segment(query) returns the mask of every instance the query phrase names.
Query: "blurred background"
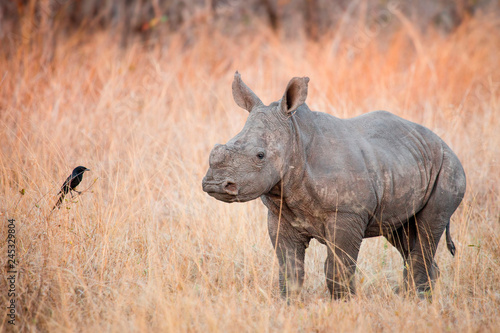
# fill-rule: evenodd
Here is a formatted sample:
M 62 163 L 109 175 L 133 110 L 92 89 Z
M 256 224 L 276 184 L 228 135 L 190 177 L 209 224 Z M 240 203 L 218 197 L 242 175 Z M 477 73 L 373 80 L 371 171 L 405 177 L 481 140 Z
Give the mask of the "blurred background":
M 333 31 L 340 29 L 346 29 L 352 33 L 354 26 L 368 35 L 377 34 L 380 28 L 392 23 L 392 12 L 399 10 L 421 31 L 435 29 L 445 34 L 452 32 L 464 21 L 478 14 L 498 14 L 500 5 L 496 0 L 424 0 L 420 1 L 398 0 L 258 0 L 151 0 L 122 0 L 118 1 L 106 0 L 5 0 L 0 3 L 0 37 L 4 51 L 8 43 L 14 43 L 19 37 L 24 40 L 41 39 L 48 44 L 46 53 L 52 52 L 58 37 L 108 30 L 115 34 L 116 42 L 123 46 L 138 40 L 147 43 L 164 43 L 162 38 L 173 32 L 181 31 L 188 34 L 194 30 L 209 27 L 233 36 L 243 33 L 250 33 L 256 28 L 267 26 L 275 33 L 290 38 L 304 37 L 316 40 L 323 38 Z
M 7 311 L 0 312 L 0 331 L 97 331 L 310 332 L 314 331 L 497 332 L 500 325 L 500 69 L 500 1 L 486 0 L 332 0 L 165 0 L 0 0 L 0 240 L 7 237 L 6 219 L 16 219 L 18 273 L 17 280 L 18 327 L 6 327 Z M 458 252 L 453 258 L 441 240 L 436 257 L 442 275 L 433 291 L 433 302 L 421 301 L 396 293 L 402 285 L 403 262 L 398 252 L 382 237 L 363 240 L 356 273 L 357 297 L 351 302 L 330 302 L 323 272 L 326 248 L 313 240 L 306 254 L 306 279 L 301 299 L 289 305 L 279 299 L 276 258 L 267 234 L 266 210 L 260 201 L 227 205 L 204 194 L 200 183 L 207 170 L 209 153 L 215 143 L 224 143 L 241 130 L 249 114 L 234 103 L 230 84 L 237 69 L 248 86 L 267 104 L 280 99 L 291 76 L 310 76 L 307 103 L 309 107 L 345 119 L 381 108 L 428 127 L 444 139 L 461 160 L 467 175 L 467 194 L 451 221 L 451 233 Z M 89 168 L 78 188 L 83 195 L 67 196 L 60 209 L 52 210 L 63 181 L 78 164 Z M 0 306 L 8 303 L 6 279 L 0 277 Z M 7 264 L 7 242 L 0 242 L 0 265 Z

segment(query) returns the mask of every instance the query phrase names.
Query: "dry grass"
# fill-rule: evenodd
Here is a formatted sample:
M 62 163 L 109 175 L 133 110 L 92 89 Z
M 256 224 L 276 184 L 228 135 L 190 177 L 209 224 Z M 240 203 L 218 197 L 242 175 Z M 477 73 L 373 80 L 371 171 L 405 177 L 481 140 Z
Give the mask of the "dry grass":
M 280 39 L 265 30 L 231 39 L 211 30 L 175 35 L 162 47 L 147 48 L 137 44 L 124 51 L 113 45 L 108 34 L 97 35 L 86 42 L 77 37 L 58 42 L 54 64 L 42 64 L 42 46 L 19 45 L 16 56 L 0 60 L 0 239 L 6 239 L 8 218 L 16 218 L 18 268 L 17 329 L 32 331 L 253 331 L 360 331 L 500 331 L 500 225 L 499 221 L 500 69 L 497 62 L 500 51 L 499 19 L 482 18 L 465 22 L 455 33 L 445 37 L 431 31 L 422 36 L 406 23 L 359 44 L 341 31 L 316 44 L 300 38 L 292 41 Z M 425 125 L 439 134 L 458 154 L 469 178 L 466 198 L 452 219 L 452 234 L 459 253 L 453 259 L 441 241 L 436 258 L 442 272 L 431 303 L 397 295 L 393 291 L 402 281 L 402 259 L 383 239 L 366 240 L 362 247 L 357 275 L 358 296 L 350 302 L 329 302 L 323 271 L 325 249 L 314 242 L 307 252 L 304 299 L 288 306 L 279 299 L 277 288 L 277 266 L 267 232 L 265 207 L 259 202 L 227 205 L 204 195 L 200 182 L 208 166 L 208 154 L 214 143 L 226 141 L 240 130 L 247 116 L 232 100 L 230 85 L 235 69 L 266 103 L 279 99 L 290 77 L 305 75 L 311 77 L 308 106 L 344 118 L 383 108 Z M 62 181 L 77 164 L 91 169 L 80 186 L 85 191 L 58 211 L 50 212 Z M 6 264 L 7 243 L 0 243 L 0 263 Z M 0 305 L 8 302 L 2 273 Z M 5 311 L 0 312 L 1 330 L 9 329 Z

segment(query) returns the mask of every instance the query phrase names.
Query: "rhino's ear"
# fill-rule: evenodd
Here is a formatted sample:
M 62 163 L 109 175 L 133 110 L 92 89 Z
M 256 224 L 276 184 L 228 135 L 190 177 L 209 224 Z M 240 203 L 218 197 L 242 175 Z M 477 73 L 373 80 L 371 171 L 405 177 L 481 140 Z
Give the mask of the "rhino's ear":
M 234 80 L 232 84 L 233 97 L 238 106 L 250 112 L 251 112 L 254 107 L 264 104 L 261 101 L 253 92 L 242 80 L 240 75 L 237 70 L 234 76 Z
M 295 77 L 290 80 L 287 86 L 286 90 L 281 100 L 280 105 L 282 111 L 287 115 L 291 113 L 297 109 L 301 105 L 305 102 L 307 95 L 309 78 L 305 77 L 299 78 L 300 77 Z

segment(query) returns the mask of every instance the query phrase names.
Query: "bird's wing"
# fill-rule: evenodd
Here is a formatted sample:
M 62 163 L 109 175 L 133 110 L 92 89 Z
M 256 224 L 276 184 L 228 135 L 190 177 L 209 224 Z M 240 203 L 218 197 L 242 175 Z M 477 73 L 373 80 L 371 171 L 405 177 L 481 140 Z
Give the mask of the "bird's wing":
M 73 178 L 73 175 L 70 175 L 65 181 L 63 184 L 59 193 L 67 193 L 69 191 L 70 183 Z

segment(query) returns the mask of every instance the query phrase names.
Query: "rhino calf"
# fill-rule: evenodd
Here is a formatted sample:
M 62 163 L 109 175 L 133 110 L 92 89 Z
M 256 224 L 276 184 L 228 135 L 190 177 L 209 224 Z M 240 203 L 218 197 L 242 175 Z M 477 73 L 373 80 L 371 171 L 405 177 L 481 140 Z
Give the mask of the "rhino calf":
M 203 190 L 216 199 L 226 202 L 246 202 L 260 197 L 268 211 L 268 231 L 279 262 L 279 284 L 282 295 L 287 297 L 300 291 L 304 278 L 304 263 L 305 251 L 312 237 L 328 247 L 325 265 L 326 281 L 332 297 L 337 299 L 354 293 L 354 275 L 358 253 L 363 238 L 383 236 L 400 252 L 405 262 L 405 286 L 422 294 L 430 289 L 438 275 L 438 268 L 434 259 L 439 240 L 445 229 L 448 250 L 454 255 L 455 248 L 449 232 L 450 218 L 463 199 L 466 185 L 465 173 L 457 157 L 443 140 L 427 128 L 383 111 L 376 111 L 350 119 L 340 119 L 324 113 L 311 111 L 305 103 L 309 78 L 292 78 L 281 100 L 266 106 L 243 82 L 237 71 L 232 86 L 234 101 L 250 114 L 241 132 L 224 145 L 216 145 L 210 154 L 208 171 L 202 182 Z

